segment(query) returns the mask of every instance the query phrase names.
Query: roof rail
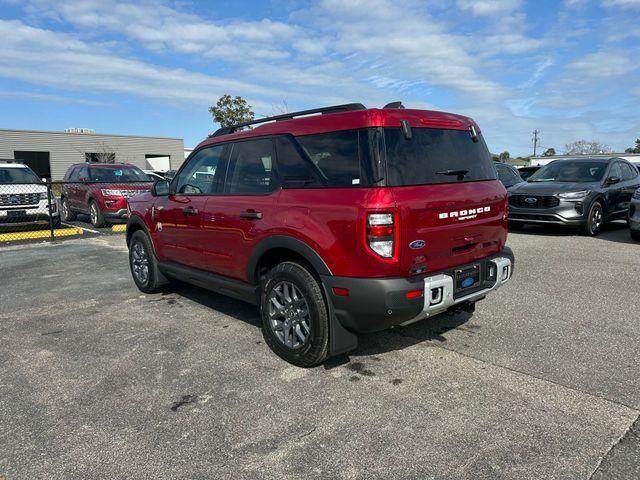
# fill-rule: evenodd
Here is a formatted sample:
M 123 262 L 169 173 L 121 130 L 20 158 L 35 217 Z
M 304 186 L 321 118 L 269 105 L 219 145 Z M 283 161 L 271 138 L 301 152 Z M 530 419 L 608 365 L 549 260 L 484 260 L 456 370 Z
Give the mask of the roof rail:
M 241 123 L 234 125 L 220 128 L 213 133 L 209 135 L 209 138 L 233 133 L 241 128 L 253 125 L 274 121 L 279 121 L 290 120 L 296 117 L 318 113 L 325 114 L 343 111 L 350 111 L 367 109 L 362 103 L 349 103 L 351 104 L 346 104 L 331 106 L 320 108 L 288 113 L 259 119 Z

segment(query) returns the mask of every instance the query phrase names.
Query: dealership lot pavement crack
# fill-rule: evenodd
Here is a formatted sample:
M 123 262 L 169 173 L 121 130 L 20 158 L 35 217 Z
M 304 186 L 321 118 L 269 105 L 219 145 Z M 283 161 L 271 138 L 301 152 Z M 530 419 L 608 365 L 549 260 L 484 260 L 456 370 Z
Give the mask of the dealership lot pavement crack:
M 639 365 L 637 361 L 639 296 L 628 292 L 640 268 L 640 245 L 629 243 L 623 224 L 594 239 L 535 229 L 508 237 L 518 260 L 514 280 L 498 294 L 480 303 L 475 314 L 439 317 L 401 329 L 367 335 L 350 357 L 309 371 L 290 366 L 273 355 L 264 345 L 255 308 L 199 289 L 181 285 L 159 295 L 141 295 L 131 282 L 123 236 L 72 239 L 55 245 L 28 245 L 0 249 L 0 338 L 5 354 L 0 357 L 0 474 L 10 479 L 53 478 L 342 478 L 638 478 L 639 450 L 637 420 L 640 408 Z

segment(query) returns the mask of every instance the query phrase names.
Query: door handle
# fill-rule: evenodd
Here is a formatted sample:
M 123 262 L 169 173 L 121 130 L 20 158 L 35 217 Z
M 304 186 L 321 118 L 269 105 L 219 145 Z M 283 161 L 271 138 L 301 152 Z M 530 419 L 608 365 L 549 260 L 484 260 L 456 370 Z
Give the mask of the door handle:
M 250 210 L 249 211 L 245 211 L 240 213 L 240 218 L 247 219 L 262 219 L 262 214 L 263 213 Z
M 184 207 L 182 210 L 184 215 L 189 216 L 197 215 L 199 210 L 191 206 L 188 207 Z

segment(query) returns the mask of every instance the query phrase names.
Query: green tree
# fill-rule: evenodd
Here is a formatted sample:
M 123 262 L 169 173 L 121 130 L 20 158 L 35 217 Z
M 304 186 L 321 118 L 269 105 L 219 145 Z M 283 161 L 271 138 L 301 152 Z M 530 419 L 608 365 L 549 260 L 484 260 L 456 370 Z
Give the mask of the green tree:
M 506 163 L 510 157 L 510 153 L 507 151 L 503 151 L 505 152 L 500 153 L 499 157 L 499 161 L 503 163 Z
M 550 156 L 555 156 L 556 154 L 556 150 L 553 148 L 549 148 L 544 151 L 543 156 L 547 157 Z
M 240 96 L 232 97 L 225 93 L 217 102 L 215 106 L 209 107 L 209 111 L 212 115 L 214 122 L 218 123 L 222 127 L 232 126 L 237 124 L 254 120 L 255 115 L 247 101 Z
M 637 138 L 635 142 L 635 147 L 631 147 L 626 149 L 625 152 L 628 153 L 640 153 L 640 138 Z

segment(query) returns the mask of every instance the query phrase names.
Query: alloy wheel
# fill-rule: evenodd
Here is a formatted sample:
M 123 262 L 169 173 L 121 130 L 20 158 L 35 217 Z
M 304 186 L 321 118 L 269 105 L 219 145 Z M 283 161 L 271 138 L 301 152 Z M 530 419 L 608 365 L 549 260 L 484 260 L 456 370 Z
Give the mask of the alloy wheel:
M 132 256 L 131 261 L 133 274 L 141 285 L 146 285 L 149 279 L 149 260 L 147 252 L 144 246 L 141 242 L 135 242 L 132 246 Z
M 281 281 L 275 285 L 269 294 L 268 301 L 268 305 L 269 325 L 276 336 L 282 344 L 291 349 L 297 349 L 303 346 L 309 338 L 310 332 L 310 316 L 308 304 L 304 296 L 298 288 L 291 282 L 285 281 Z
M 593 208 L 591 216 L 591 229 L 592 233 L 594 233 L 598 232 L 601 226 L 602 222 L 602 208 L 597 205 Z
M 97 222 L 98 215 L 97 210 L 97 208 L 95 204 L 92 204 L 91 207 L 90 212 L 90 216 L 91 222 L 95 225 Z

